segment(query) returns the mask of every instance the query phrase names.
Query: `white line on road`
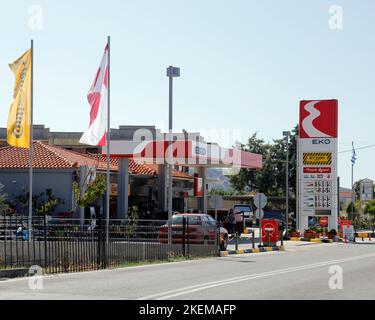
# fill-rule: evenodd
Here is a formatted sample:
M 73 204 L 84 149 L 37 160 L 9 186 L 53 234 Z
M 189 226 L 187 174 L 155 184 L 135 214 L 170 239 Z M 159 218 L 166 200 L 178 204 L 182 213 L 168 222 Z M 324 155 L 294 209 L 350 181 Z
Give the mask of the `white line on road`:
M 160 300 L 165 300 L 192 293 L 205 290 L 216 287 L 223 286 L 244 281 L 247 281 L 255 279 L 284 274 L 299 271 L 312 269 L 330 265 L 338 264 L 348 262 L 356 261 L 375 257 L 375 254 L 365 254 L 367 255 L 362 255 L 343 259 L 327 261 L 313 264 L 281 269 L 273 271 L 262 273 L 238 277 L 217 281 L 209 282 L 187 287 L 177 289 L 159 293 L 139 298 L 138 300 L 149 300 L 153 299 Z

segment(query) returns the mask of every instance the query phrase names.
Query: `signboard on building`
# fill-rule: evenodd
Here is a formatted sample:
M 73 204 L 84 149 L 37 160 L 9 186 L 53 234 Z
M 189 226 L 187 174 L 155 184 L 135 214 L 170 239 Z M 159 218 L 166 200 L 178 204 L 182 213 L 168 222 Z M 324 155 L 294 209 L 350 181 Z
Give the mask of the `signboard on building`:
M 301 231 L 308 228 L 310 220 L 315 216 L 319 222 L 319 218 L 324 217 L 328 218 L 328 225 L 330 229 L 337 229 L 338 211 L 337 182 L 338 114 L 338 100 L 315 100 L 313 101 L 301 101 L 300 106 L 300 120 L 298 146 L 298 226 Z
M 203 179 L 201 176 L 200 178 L 198 174 L 195 174 L 194 177 L 194 196 L 197 197 L 203 197 Z
M 360 181 L 360 200 L 363 201 L 371 201 L 373 200 L 374 188 L 374 183 L 372 180 L 368 179 L 364 179 Z

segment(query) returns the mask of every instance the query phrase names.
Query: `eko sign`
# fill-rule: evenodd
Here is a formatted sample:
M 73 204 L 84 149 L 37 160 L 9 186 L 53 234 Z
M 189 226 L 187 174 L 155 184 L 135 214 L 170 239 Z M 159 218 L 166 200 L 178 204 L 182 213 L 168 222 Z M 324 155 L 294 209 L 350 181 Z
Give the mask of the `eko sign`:
M 309 217 L 328 217 L 328 228 L 337 230 L 338 210 L 337 191 L 337 165 L 338 111 L 338 100 L 314 100 L 312 101 L 301 101 L 300 106 L 300 118 L 298 148 L 298 224 L 299 230 L 307 229 Z

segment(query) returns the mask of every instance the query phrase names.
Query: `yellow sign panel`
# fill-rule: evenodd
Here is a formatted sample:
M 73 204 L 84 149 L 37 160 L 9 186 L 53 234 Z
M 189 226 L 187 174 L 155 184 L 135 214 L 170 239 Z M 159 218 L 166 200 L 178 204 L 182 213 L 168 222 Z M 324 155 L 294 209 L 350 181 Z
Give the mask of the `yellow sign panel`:
M 326 152 L 324 153 L 304 153 L 303 156 L 303 163 L 304 165 L 317 166 L 327 166 L 332 165 L 332 153 Z

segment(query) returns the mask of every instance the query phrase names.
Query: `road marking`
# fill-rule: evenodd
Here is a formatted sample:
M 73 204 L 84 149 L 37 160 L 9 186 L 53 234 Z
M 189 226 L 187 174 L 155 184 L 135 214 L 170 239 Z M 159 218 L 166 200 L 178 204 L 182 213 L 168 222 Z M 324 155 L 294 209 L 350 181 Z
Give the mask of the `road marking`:
M 149 300 L 153 299 L 160 300 L 165 300 L 178 297 L 184 295 L 217 287 L 236 283 L 246 281 L 289 273 L 294 272 L 318 268 L 331 265 L 361 260 L 371 258 L 375 258 L 375 253 L 373 254 L 369 254 L 347 258 L 335 260 L 328 261 L 307 265 L 293 267 L 282 269 L 256 274 L 226 279 L 217 281 L 209 282 L 187 287 L 177 289 L 159 293 L 139 298 L 138 300 Z

